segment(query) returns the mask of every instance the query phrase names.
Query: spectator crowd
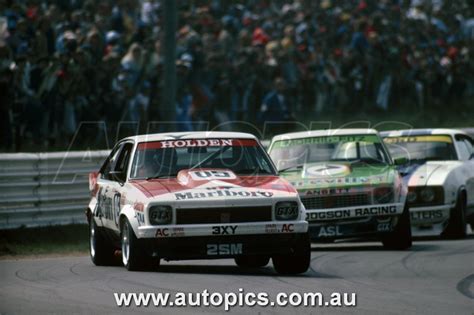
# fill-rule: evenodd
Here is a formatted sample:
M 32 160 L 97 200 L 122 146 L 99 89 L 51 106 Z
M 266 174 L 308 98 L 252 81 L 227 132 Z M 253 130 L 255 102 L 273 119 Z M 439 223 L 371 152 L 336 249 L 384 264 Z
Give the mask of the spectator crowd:
M 474 93 L 474 3 L 470 0 L 229 0 L 179 0 L 178 13 L 176 60 L 177 78 L 176 117 L 180 131 L 202 129 L 207 121 L 213 126 L 229 121 L 244 121 L 260 127 L 265 121 L 317 120 L 318 115 L 368 113 L 405 111 L 409 113 L 437 111 L 447 108 L 463 113 L 471 106 Z M 0 122 L 2 150 L 20 150 L 25 143 L 35 143 L 41 146 L 64 146 L 71 140 L 81 122 L 99 121 L 111 131 L 120 122 L 138 122 L 143 126 L 162 117 L 163 59 L 162 39 L 164 31 L 164 2 L 159 0 L 0 0 Z

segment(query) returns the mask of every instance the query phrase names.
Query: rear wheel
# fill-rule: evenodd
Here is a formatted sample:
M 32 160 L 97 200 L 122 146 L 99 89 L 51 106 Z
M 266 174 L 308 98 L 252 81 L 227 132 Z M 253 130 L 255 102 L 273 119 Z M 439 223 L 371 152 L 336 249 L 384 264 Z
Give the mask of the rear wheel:
M 90 240 L 89 242 L 90 252 L 90 256 L 93 263 L 98 266 L 106 266 L 115 265 L 115 257 L 114 255 L 115 249 L 111 242 L 107 238 L 104 232 L 100 229 L 98 227 L 93 217 L 92 219 L 91 217 L 89 225 L 89 236 Z
M 149 270 L 159 266 L 159 259 L 149 256 L 141 245 L 134 232 L 128 219 L 123 219 L 121 226 L 121 238 L 122 258 L 122 262 L 125 267 L 130 271 L 140 271 Z
M 311 256 L 311 248 L 309 235 L 308 233 L 302 241 L 297 245 L 293 253 L 284 255 L 276 255 L 272 257 L 273 264 L 276 271 L 280 274 L 297 274 L 306 272 L 309 268 Z
M 447 226 L 445 230 L 442 235 L 448 238 L 453 239 L 457 239 L 466 237 L 466 230 L 467 226 L 466 215 L 466 204 L 465 199 L 463 193 L 459 193 L 455 207 L 451 209 L 449 221 Z
M 404 250 L 410 248 L 412 245 L 412 241 L 411 226 L 409 208 L 406 204 L 403 211 L 403 212 L 399 219 L 398 223 L 395 227 L 394 231 L 391 232 L 387 235 L 382 238 L 383 245 L 386 249 L 395 250 Z
M 258 268 L 266 266 L 269 262 L 270 258 L 267 256 L 240 256 L 235 258 L 235 261 L 238 266 L 244 268 Z

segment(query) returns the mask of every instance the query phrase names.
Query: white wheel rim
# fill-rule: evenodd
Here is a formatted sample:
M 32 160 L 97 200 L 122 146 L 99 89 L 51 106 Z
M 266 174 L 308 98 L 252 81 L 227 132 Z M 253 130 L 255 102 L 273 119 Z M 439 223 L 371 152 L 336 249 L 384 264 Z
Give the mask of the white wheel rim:
M 96 233 L 94 223 L 95 222 L 91 221 L 90 226 L 90 253 L 92 257 L 95 257 L 96 250 L 95 249 L 95 235 Z M 92 218 L 91 220 L 93 220 Z
M 129 231 L 128 224 L 126 223 L 124 223 L 122 231 L 122 260 L 124 265 L 128 265 L 130 247 L 129 240 Z

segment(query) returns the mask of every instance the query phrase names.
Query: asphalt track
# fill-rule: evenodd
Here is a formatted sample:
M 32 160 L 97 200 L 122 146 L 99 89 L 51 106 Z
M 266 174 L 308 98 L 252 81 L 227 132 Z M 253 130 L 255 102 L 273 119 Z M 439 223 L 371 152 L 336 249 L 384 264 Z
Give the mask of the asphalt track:
M 466 240 L 423 240 L 415 242 L 412 250 L 400 252 L 385 250 L 377 243 L 313 244 L 311 269 L 301 276 L 280 276 L 275 273 L 271 265 L 254 271 L 238 269 L 232 260 L 164 262 L 157 272 L 128 272 L 122 267 L 97 267 L 92 264 L 88 256 L 0 261 L 0 314 L 38 314 L 49 313 L 70 314 L 149 313 L 162 314 L 177 313 L 181 314 L 218 313 L 224 312 L 222 307 L 195 308 L 117 307 L 112 292 L 202 292 L 205 288 L 212 292 L 237 292 L 241 287 L 246 292 L 266 292 L 273 296 L 280 292 L 322 292 L 328 295 L 333 292 L 357 292 L 357 306 L 353 308 L 255 307 L 234 307 L 230 313 L 267 314 L 277 313 L 314 314 L 360 313 L 365 314 L 474 314 L 474 239 L 472 235 Z

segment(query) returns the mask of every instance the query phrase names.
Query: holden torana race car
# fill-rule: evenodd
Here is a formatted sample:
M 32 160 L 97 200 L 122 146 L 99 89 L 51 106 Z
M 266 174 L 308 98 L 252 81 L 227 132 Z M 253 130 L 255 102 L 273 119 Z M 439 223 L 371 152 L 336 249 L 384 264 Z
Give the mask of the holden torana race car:
M 473 140 L 463 131 L 448 129 L 413 129 L 409 130 L 390 131 L 381 133 L 393 156 L 397 156 L 406 159 L 406 163 L 401 166 L 399 170 L 408 186 L 409 192 L 407 197 L 410 209 L 413 232 L 418 235 L 437 234 L 452 238 L 464 237 L 466 233 L 467 221 L 474 225 L 474 161 Z
M 253 135 L 242 133 L 216 132 L 194 132 L 144 135 L 126 138 L 117 143 L 104 163 L 99 172 L 90 174 L 90 187 L 92 198 L 86 212 L 90 227 L 90 255 L 94 265 L 111 265 L 115 254 L 120 248 L 123 265 L 129 270 L 142 270 L 159 264 L 160 260 L 235 258 L 237 265 L 248 268 L 266 266 L 271 258 L 277 272 L 291 274 L 305 272 L 309 266 L 310 256 L 310 243 L 305 213 L 297 192 L 286 180 L 279 178 L 272 162 L 259 142 Z
M 412 244 L 409 212 L 406 202 L 407 190 L 390 156 L 377 132 L 371 129 L 341 129 L 337 130 L 312 131 L 284 134 L 273 137 L 269 149 L 269 153 L 281 175 L 285 178 L 298 190 L 302 202 L 306 209 L 310 232 L 312 240 L 331 241 L 337 239 L 368 237 L 375 237 L 383 242 L 384 247 L 391 249 L 408 249 Z

